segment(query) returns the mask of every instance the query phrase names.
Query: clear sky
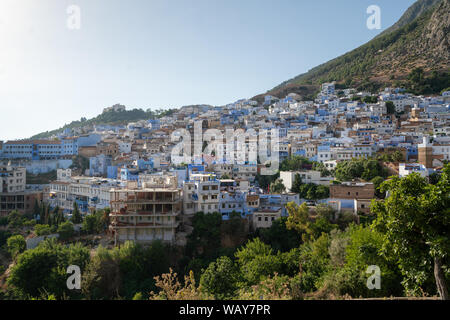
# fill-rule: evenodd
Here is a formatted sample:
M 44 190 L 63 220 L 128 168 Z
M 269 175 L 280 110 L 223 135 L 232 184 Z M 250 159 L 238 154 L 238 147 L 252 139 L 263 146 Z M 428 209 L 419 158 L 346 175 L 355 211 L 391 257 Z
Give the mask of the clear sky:
M 90 118 L 100 113 L 103 108 L 120 102 L 129 108 L 164 108 L 195 104 L 223 105 L 241 98 L 248 98 L 271 89 L 278 84 L 361 45 L 397 21 L 414 0 L 180 0 L 0 0 L 0 140 L 25 138 L 42 131 L 51 130 L 82 117 Z M 381 30 L 370 30 L 365 26 L 368 15 L 365 11 L 369 5 L 378 5 L 381 9 Z M 73 4 L 80 7 L 81 28 L 73 31 L 66 26 L 69 15 L 66 9 Z

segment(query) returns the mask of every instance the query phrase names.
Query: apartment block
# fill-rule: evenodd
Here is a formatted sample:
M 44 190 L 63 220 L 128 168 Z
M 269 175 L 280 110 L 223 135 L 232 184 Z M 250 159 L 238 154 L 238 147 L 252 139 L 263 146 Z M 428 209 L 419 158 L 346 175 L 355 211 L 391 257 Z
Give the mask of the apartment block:
M 183 208 L 185 214 L 194 214 L 201 211 L 207 213 L 219 212 L 219 203 L 220 183 L 215 174 L 202 173 L 204 174 L 190 174 L 190 181 L 185 181 L 183 187 Z
M 111 222 L 109 228 L 115 240 L 115 244 L 129 240 L 146 243 L 156 240 L 171 242 L 175 241 L 176 231 L 179 224 L 179 219 L 182 209 L 182 202 L 181 189 L 175 187 L 171 184 L 163 184 L 146 181 L 141 188 L 120 188 L 111 190 Z

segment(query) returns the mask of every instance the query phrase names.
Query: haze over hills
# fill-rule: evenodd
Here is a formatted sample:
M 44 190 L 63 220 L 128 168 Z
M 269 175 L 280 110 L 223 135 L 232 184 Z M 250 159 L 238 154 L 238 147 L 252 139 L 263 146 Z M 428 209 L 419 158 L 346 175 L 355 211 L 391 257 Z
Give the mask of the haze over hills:
M 384 86 L 392 85 L 397 81 L 405 80 L 409 73 L 416 68 L 423 68 L 424 72 L 428 74 L 432 71 L 447 72 L 450 59 L 449 35 L 450 31 L 450 0 L 417 0 L 405 13 L 398 22 L 367 43 L 341 56 L 314 68 L 307 72 L 282 83 L 266 93 L 278 96 L 282 96 L 290 92 L 306 95 L 314 93 L 320 83 L 332 81 L 350 86 L 368 89 L 374 89 Z M 261 99 L 261 95 L 254 98 Z

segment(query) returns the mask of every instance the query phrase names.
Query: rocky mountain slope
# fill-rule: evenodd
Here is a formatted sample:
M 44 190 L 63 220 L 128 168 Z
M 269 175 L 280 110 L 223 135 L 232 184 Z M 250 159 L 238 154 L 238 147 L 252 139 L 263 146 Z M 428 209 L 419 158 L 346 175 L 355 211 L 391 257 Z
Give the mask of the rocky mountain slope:
M 287 92 L 295 92 L 300 94 L 311 93 L 318 89 L 318 85 L 323 82 L 336 81 L 340 84 L 357 87 L 369 90 L 392 84 L 399 80 L 405 80 L 410 72 L 416 68 L 423 68 L 425 74 L 429 74 L 433 71 L 448 73 L 450 57 L 449 35 L 450 31 L 450 0 L 420 0 L 410 7 L 397 23 L 369 42 L 354 50 L 312 69 L 308 72 L 300 75 L 281 84 L 266 93 L 280 96 Z

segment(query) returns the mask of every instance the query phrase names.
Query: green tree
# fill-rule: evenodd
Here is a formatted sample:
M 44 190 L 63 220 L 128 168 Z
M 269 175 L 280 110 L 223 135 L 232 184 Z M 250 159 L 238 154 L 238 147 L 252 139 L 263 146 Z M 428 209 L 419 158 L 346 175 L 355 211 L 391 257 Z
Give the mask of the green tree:
M 348 161 L 342 161 L 337 164 L 335 171 L 335 177 L 342 181 L 348 181 L 354 179 L 361 178 L 368 181 L 378 176 L 386 176 L 386 173 L 383 169 L 381 165 L 377 160 L 371 159 L 353 159 Z
M 386 104 L 387 114 L 391 114 L 390 115 L 394 114 L 396 109 L 394 103 L 391 101 L 386 101 Z
M 311 242 L 307 242 L 301 245 L 300 250 L 299 262 L 300 268 L 300 287 L 302 292 L 311 292 L 318 289 L 318 281 L 325 273 L 327 271 L 330 258 L 328 253 L 330 244 L 330 240 L 328 234 L 323 234 L 316 240 Z
M 64 241 L 67 240 L 73 236 L 75 231 L 74 230 L 74 225 L 70 221 L 66 221 L 59 225 L 58 229 L 57 230 L 60 239 Z
M 220 213 L 205 214 L 202 212 L 197 212 L 192 219 L 193 231 L 188 237 L 186 248 L 186 255 L 192 257 L 202 254 L 206 256 L 213 255 L 220 246 L 221 245 L 220 230 L 222 221 L 222 217 Z
M 271 183 L 270 186 L 270 192 L 273 194 L 280 194 L 285 192 L 286 190 L 286 188 L 283 183 L 281 179 L 277 179 L 276 181 Z
M 233 298 L 237 289 L 237 283 L 239 280 L 239 272 L 231 259 L 226 256 L 224 256 L 211 263 L 201 276 L 200 281 L 200 289 L 217 299 L 221 300 Z
M 385 179 L 382 177 L 378 176 L 374 178 L 370 181 L 374 184 L 375 194 L 378 198 L 384 198 L 384 193 L 379 190 L 381 189 L 379 189 L 381 185 L 384 181 Z
M 37 217 L 40 213 L 40 207 L 38 202 L 37 199 L 35 199 L 33 211 L 33 217 Z
M 377 103 L 378 99 L 376 96 L 367 96 L 363 98 L 363 102 L 368 103 Z
M 299 156 L 292 156 L 292 157 L 285 159 L 280 165 L 280 171 L 299 171 L 303 169 L 305 165 L 310 165 L 313 163 L 307 159 L 307 158 Z
M 336 211 L 329 205 L 327 204 L 318 204 L 315 209 L 316 214 L 319 218 L 323 218 L 329 221 L 333 221 L 335 218 Z
M 50 235 L 52 232 L 51 227 L 48 225 L 37 224 L 36 226 L 35 224 L 34 230 L 37 236 L 41 236 Z
M 257 230 L 260 239 L 265 243 L 271 246 L 274 250 L 284 252 L 288 251 L 299 246 L 301 242 L 301 240 L 295 230 L 288 230 L 286 226 L 287 217 L 281 217 L 280 219 L 276 219 L 272 224 L 270 228 L 261 228 Z
M 331 175 L 331 172 L 327 169 L 323 163 L 319 162 L 314 162 L 312 169 L 321 173 L 321 176 L 326 177 Z
M 82 222 L 83 220 L 77 204 L 75 201 L 73 204 L 73 208 L 71 220 L 74 224 L 78 224 Z
M 328 186 L 321 185 L 317 185 L 315 191 L 315 196 L 314 200 L 323 199 L 325 199 L 329 197 L 330 191 Z
M 26 242 L 23 236 L 21 235 L 15 235 L 8 238 L 7 243 L 7 249 L 11 256 L 12 257 L 14 258 L 19 254 L 26 250 Z
M 417 173 L 413 173 L 403 178 L 394 177 L 390 180 L 383 183 L 381 191 L 389 191 L 389 196 L 383 201 L 372 202 L 372 211 L 378 216 L 374 224 L 375 228 L 385 235 L 383 246 L 385 251 L 391 248 L 399 259 L 399 266 L 405 278 L 404 284 L 407 290 L 416 293 L 421 289 L 425 291 L 431 291 L 429 286 L 433 273 L 438 293 L 442 299 L 448 299 L 447 279 L 445 273 L 448 267 L 450 247 L 450 240 L 448 230 L 450 230 L 450 165 L 446 165 L 438 185 L 431 185 Z
M 405 161 L 404 156 L 400 151 L 395 151 L 391 156 L 393 161 L 396 162 L 400 162 Z
M 383 242 L 383 235 L 373 230 L 369 227 L 358 226 L 353 224 L 344 232 L 335 231 L 331 233 L 331 242 L 329 247 L 330 261 L 327 272 L 323 276 L 318 282 L 318 286 L 338 296 L 349 295 L 353 297 L 375 297 L 398 296 L 402 296 L 401 276 L 400 272 L 396 264 L 395 255 L 391 254 L 387 257 L 383 256 L 380 252 Z M 372 265 L 379 266 L 381 274 L 381 288 L 376 290 L 368 290 L 367 283 L 368 274 L 366 274 L 367 267 Z
M 101 231 L 102 225 L 101 216 L 100 216 L 96 213 L 88 215 L 87 215 L 83 221 L 83 227 L 82 225 L 83 230 L 89 234 L 97 233 Z
M 238 249 L 235 255 L 240 270 L 246 285 L 254 285 L 282 269 L 282 262 L 280 254 L 275 254 L 270 246 L 262 242 L 258 237 L 246 243 L 244 247 Z
M 299 206 L 293 202 L 289 202 L 286 206 L 287 211 L 289 215 L 286 222 L 286 226 L 288 230 L 294 230 L 298 232 L 302 236 L 302 240 L 305 241 L 311 240 L 314 236 L 314 231 L 311 226 L 312 222 L 309 215 L 309 209 L 305 202 Z
M 8 216 L 8 226 L 11 228 L 18 228 L 22 227 L 23 223 L 23 218 L 21 214 L 16 210 L 14 210 L 10 212 Z
M 298 174 L 296 174 L 294 178 L 294 180 L 292 186 L 291 191 L 295 193 L 300 193 L 300 189 L 302 184 L 301 176 Z
M 64 296 L 71 297 L 79 296 L 79 292 L 68 290 L 66 285 L 67 275 L 66 270 L 69 265 L 76 265 L 80 267 L 82 274 L 90 256 L 89 250 L 79 244 L 75 245 L 65 246 L 58 244 L 55 239 L 47 239 L 41 243 L 34 249 L 27 250 L 18 256 L 16 264 L 12 267 L 10 276 L 7 280 L 7 284 L 12 288 L 15 295 L 22 298 L 30 297 L 39 297 L 45 293 L 55 295 L 58 299 Z

